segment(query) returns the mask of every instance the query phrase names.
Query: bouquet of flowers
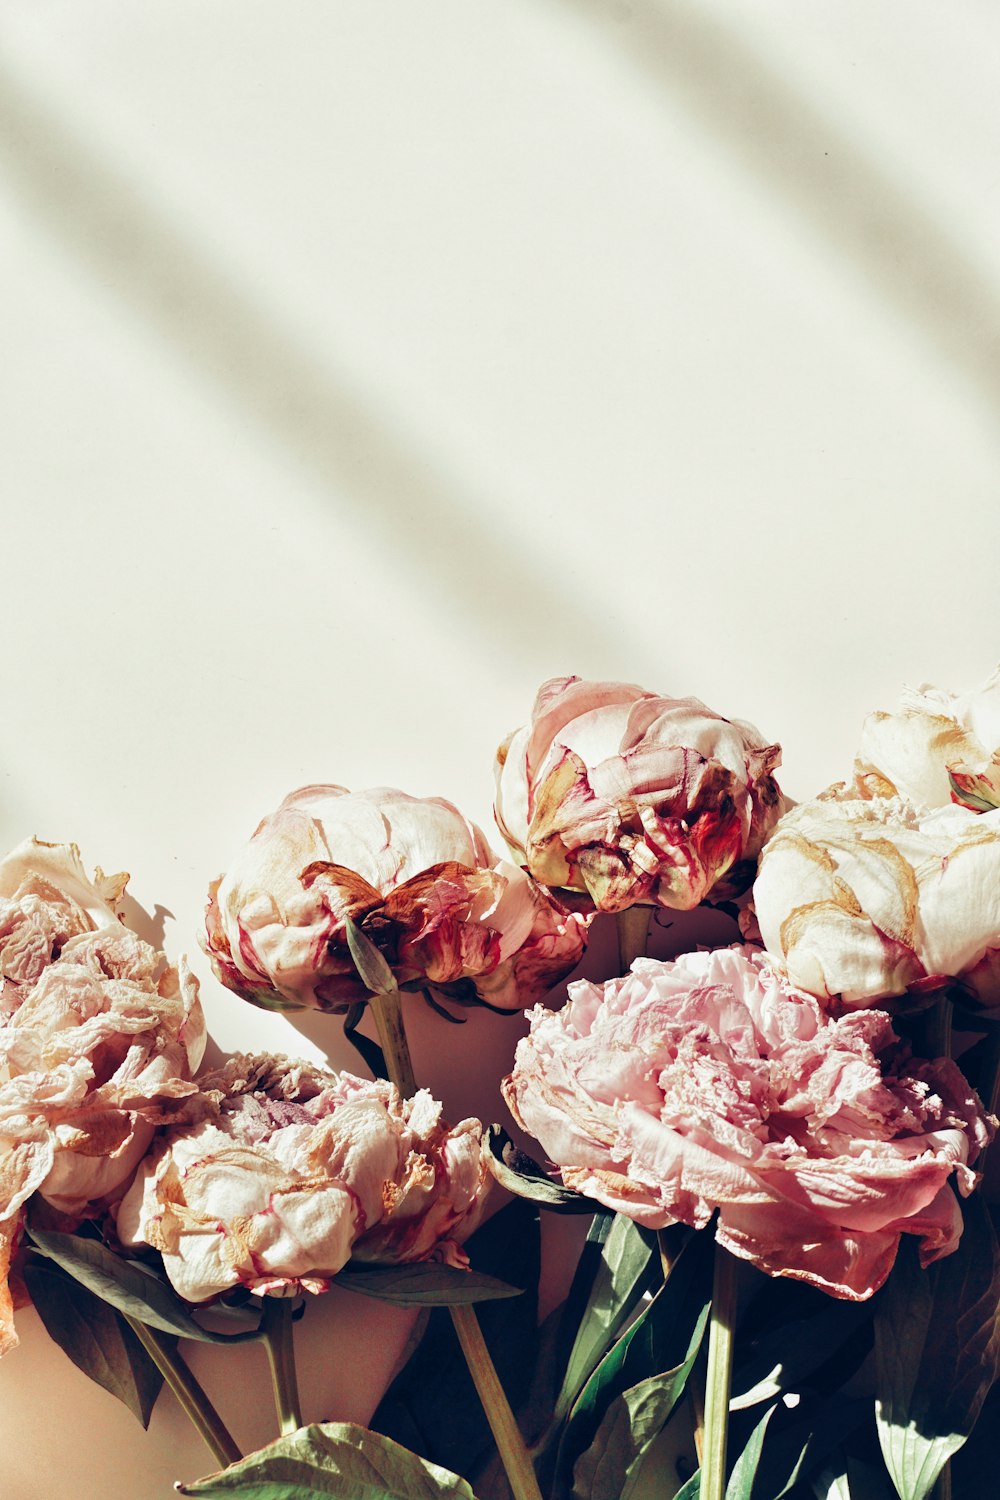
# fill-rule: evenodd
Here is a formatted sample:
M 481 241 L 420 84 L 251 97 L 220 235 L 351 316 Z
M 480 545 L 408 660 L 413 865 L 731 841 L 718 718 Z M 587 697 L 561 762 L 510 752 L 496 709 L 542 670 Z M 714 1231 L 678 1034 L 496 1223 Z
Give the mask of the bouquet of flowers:
M 209 1067 L 198 985 L 183 959 L 173 966 L 122 922 L 126 876 L 88 875 L 76 847 L 29 840 L 0 862 L 0 1353 L 16 1358 L 15 1309 L 28 1298 L 65 1354 L 146 1422 L 166 1384 L 214 1457 L 215 1472 L 177 1485 L 182 1494 L 392 1500 L 620 1500 L 650 1486 L 666 1500 L 936 1500 L 988 1493 L 988 1422 L 1000 1371 L 1000 1262 L 984 1174 L 1000 1077 L 1000 673 L 965 698 L 924 687 L 865 722 L 851 778 L 787 808 L 775 778 L 781 752 L 751 725 L 630 684 L 553 679 L 497 753 L 495 811 L 508 859 L 452 803 L 385 788 L 304 787 L 284 799 L 209 889 L 203 945 L 220 984 L 258 1007 L 327 1012 L 359 1052 L 358 1075 L 272 1054 L 237 1053 Z M 330 1286 L 426 1310 L 408 1357 L 368 1427 L 336 1420 L 302 1425 L 294 1324 Z M 521 1023 L 492 1122 L 452 1122 L 414 1073 L 406 1032 L 415 1005 L 457 1024 L 477 1005 Z M 276 1440 L 243 1455 L 184 1357 L 188 1341 L 264 1345 L 273 1377 Z M 560 1306 L 538 1326 L 541 1220 L 575 1215 L 579 1258 Z M 684 912 L 708 915 L 711 943 L 686 942 Z M 616 958 L 600 960 L 600 929 L 614 932 Z

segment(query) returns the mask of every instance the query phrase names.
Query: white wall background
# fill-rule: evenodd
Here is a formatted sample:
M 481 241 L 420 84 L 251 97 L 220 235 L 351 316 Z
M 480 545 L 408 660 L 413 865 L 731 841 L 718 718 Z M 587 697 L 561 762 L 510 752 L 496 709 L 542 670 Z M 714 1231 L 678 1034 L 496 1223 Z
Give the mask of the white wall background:
M 912 680 L 970 687 L 997 659 L 1000 456 L 1000 113 L 995 102 L 1000 16 L 986 0 L 917 5 L 911 0 L 504 0 L 329 0 L 0 0 L 0 463 L 4 557 L 0 814 L 4 849 L 30 834 L 78 842 L 88 863 L 132 870 L 132 891 L 172 955 L 195 946 L 206 882 L 286 790 L 313 779 L 445 794 L 488 823 L 494 744 L 526 715 L 539 681 L 558 672 L 623 677 L 751 719 L 785 746 L 785 788 L 798 797 L 847 772 L 861 718 Z M 164 1397 L 147 1437 L 114 1402 L 76 1375 L 26 1312 L 21 1346 L 0 1368 L 0 1489 L 18 1500 L 154 1500 L 211 1466 Z M 307 1416 L 365 1419 L 396 1357 L 404 1327 L 375 1306 L 334 1293 L 306 1324 Z M 456 1113 L 493 1110 L 493 1081 L 510 1060 L 511 1026 L 484 1018 L 460 1033 L 428 1019 L 417 1026 L 416 1059 Z M 243 1442 L 263 1441 L 264 1368 L 233 1372 L 199 1349 L 194 1360 Z M 221 992 L 200 962 L 209 1019 L 221 1045 L 307 1045 L 284 1021 L 268 1021 Z M 343 1062 L 333 1021 L 304 1029 Z

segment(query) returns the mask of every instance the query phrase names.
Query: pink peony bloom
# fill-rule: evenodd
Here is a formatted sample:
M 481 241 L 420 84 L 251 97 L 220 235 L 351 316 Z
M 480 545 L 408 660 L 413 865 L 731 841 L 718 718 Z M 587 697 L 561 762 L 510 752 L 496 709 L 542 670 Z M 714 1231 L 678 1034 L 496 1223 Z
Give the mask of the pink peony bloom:
M 202 1303 L 239 1284 L 260 1294 L 289 1295 L 300 1289 L 322 1292 L 350 1257 L 384 1263 L 441 1260 L 458 1267 L 469 1264 L 455 1237 L 471 1232 L 487 1187 L 479 1121 L 469 1119 L 450 1129 L 441 1119 L 441 1108 L 425 1090 L 404 1102 L 389 1082 L 370 1082 L 281 1058 L 244 1055 L 200 1080 L 212 1112 L 196 1125 L 167 1129 L 117 1210 L 118 1231 L 125 1244 L 155 1246 L 177 1293 L 192 1303 Z
M 759 952 L 736 948 L 686 955 L 669 964 L 638 959 L 628 975 L 601 986 L 581 981 L 570 986 L 570 1002 L 559 1014 L 537 1007 L 503 1092 L 517 1121 L 538 1139 L 568 1185 L 654 1229 L 679 1221 L 703 1228 L 717 1207 L 719 1242 L 769 1274 L 803 1279 L 840 1298 L 865 1299 L 881 1285 L 892 1267 L 902 1232 L 917 1234 L 924 1264 L 955 1250 L 963 1222 L 948 1179 L 967 1195 L 976 1180 L 970 1164 L 996 1128 L 952 1061 L 913 1060 L 893 1033 L 889 1016 L 871 1009 L 834 1020 L 812 998 L 788 987 Z
M 74 845 L 46 845 L 31 839 L 0 863 L 0 1284 L 0 1354 L 16 1343 L 3 1270 L 19 1237 L 26 1203 L 35 1192 L 62 1215 L 77 1219 L 121 1192 L 150 1144 L 157 1125 L 173 1118 L 185 1099 L 198 1091 L 191 1080 L 204 1052 L 205 1029 L 195 981 L 183 964 L 180 971 L 164 966 L 162 957 L 121 924 L 116 913 L 127 876 L 87 878 Z
M 496 781 L 496 821 L 515 856 L 543 885 L 587 893 L 598 910 L 617 912 L 640 902 L 685 910 L 695 907 L 728 874 L 733 891 L 744 888 L 752 873 L 752 863 L 782 807 L 781 795 L 772 773 L 780 762 L 780 746 L 769 744 L 751 724 L 723 719 L 695 698 L 662 698 L 631 684 L 590 682 L 573 677 L 552 679 L 540 688 L 529 724 L 512 734 L 499 748 Z
M 899 795 L 919 807 L 934 808 L 955 801 L 978 812 L 1000 807 L 1000 667 L 976 690 L 959 696 L 924 683 L 919 689 L 905 689 L 897 711 L 873 713 L 866 719 L 855 764 L 855 780 L 862 796 L 889 797 Z
M 957 976 L 987 1009 L 1000 1005 L 1000 809 L 978 814 L 953 804 L 930 812 L 917 810 L 900 799 L 851 800 L 845 795 L 824 796 L 797 806 L 782 818 L 763 852 L 752 896 L 763 943 L 793 985 L 852 1008 L 938 987 Z
M 206 919 L 206 948 L 220 981 L 246 998 L 270 1008 L 312 1007 L 340 1012 L 369 995 L 351 960 L 344 917 L 351 917 L 382 952 L 401 987 L 436 986 L 458 999 L 477 998 L 498 1009 L 515 1010 L 534 1001 L 570 972 L 583 954 L 588 919 L 566 911 L 515 865 L 497 860 L 480 830 L 444 799 L 420 799 L 385 787 L 355 794 L 335 786 L 310 786 L 293 793 L 261 824 L 225 876 L 211 887 Z

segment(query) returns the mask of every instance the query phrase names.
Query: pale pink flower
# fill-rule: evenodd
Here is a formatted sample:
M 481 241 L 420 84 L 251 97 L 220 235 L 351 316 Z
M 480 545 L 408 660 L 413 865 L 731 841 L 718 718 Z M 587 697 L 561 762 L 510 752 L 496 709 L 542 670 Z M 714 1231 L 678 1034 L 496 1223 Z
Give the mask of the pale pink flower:
M 469 1263 L 457 1240 L 473 1229 L 487 1184 L 479 1121 L 469 1119 L 451 1129 L 441 1120 L 441 1106 L 423 1089 L 405 1102 L 391 1083 L 363 1080 L 279 1057 L 244 1055 L 200 1080 L 212 1112 L 197 1125 L 167 1129 L 116 1212 L 119 1235 L 127 1245 L 149 1244 L 161 1253 L 168 1278 L 181 1297 L 198 1304 L 239 1285 L 261 1294 L 290 1295 L 299 1289 L 322 1292 L 349 1258 L 387 1263 L 439 1260 L 458 1267 Z
M 586 893 L 600 911 L 620 911 L 638 902 L 689 910 L 714 890 L 731 894 L 748 884 L 756 855 L 782 808 L 781 795 L 772 773 L 780 762 L 780 746 L 768 743 L 752 725 L 719 717 L 696 698 L 663 698 L 629 683 L 586 682 L 572 677 L 550 679 L 538 692 L 530 723 L 511 735 L 497 750 L 496 815 L 499 827 L 516 858 L 543 885 Z
M 958 802 L 978 812 L 1000 807 L 1000 667 L 974 691 L 957 695 L 927 684 L 904 690 L 897 711 L 871 713 L 865 722 L 855 763 L 855 780 L 862 796 L 891 797 L 898 795 L 920 807 L 932 808 Z
M 1000 1003 L 996 951 L 1000 946 L 1000 809 L 980 814 L 953 804 L 928 813 L 897 799 L 852 800 L 844 793 L 802 803 L 783 817 L 763 851 L 752 895 L 762 941 L 793 985 L 851 1008 L 942 987 L 952 978 L 959 977 L 987 1008 Z
M 35 1192 L 62 1215 L 77 1219 L 122 1191 L 151 1142 L 157 1125 L 173 1118 L 185 1099 L 198 1091 L 191 1080 L 205 1049 L 205 1027 L 194 978 L 182 963 L 180 970 L 165 966 L 163 957 L 121 924 L 117 913 L 127 876 L 87 878 L 75 846 L 43 844 L 30 839 L 0 863 L 0 1157 L 0 1264 L 7 1262 L 20 1233 L 25 1205 Z M 0 1313 L 0 1354 L 16 1342 L 8 1307 L 6 1320 Z
M 445 799 L 420 799 L 386 787 L 353 794 L 338 786 L 310 786 L 293 793 L 258 828 L 223 878 L 212 885 L 206 918 L 206 949 L 223 984 L 267 1008 L 311 1007 L 340 1012 L 368 996 L 349 952 L 345 919 L 350 917 L 382 952 L 401 988 L 418 989 L 430 984 L 459 1000 L 475 997 L 499 1009 L 514 1010 L 537 999 L 574 968 L 585 946 L 587 919 L 567 911 L 513 864 L 497 859 L 481 831 Z
M 603 985 L 572 983 L 569 1004 L 557 1014 L 537 1006 L 503 1091 L 517 1121 L 538 1139 L 568 1185 L 654 1229 L 681 1221 L 702 1229 L 717 1207 L 719 1242 L 770 1274 L 803 1279 L 840 1298 L 865 1299 L 886 1279 L 903 1232 L 918 1235 L 923 1264 L 954 1251 L 963 1225 L 949 1179 L 966 1195 L 977 1181 L 970 1165 L 995 1129 L 954 1062 L 913 1060 L 894 1035 L 888 1015 L 870 1010 L 834 1019 L 811 997 L 789 988 L 759 951 L 738 948 L 683 956 L 670 964 L 638 959 L 628 975 Z

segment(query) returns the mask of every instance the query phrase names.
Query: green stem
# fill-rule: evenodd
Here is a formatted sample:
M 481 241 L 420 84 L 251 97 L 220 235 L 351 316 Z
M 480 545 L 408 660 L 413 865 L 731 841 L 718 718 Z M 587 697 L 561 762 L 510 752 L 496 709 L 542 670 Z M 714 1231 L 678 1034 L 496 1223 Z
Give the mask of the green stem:
M 646 954 L 651 907 L 642 905 L 636 905 L 616 913 L 616 920 L 620 973 L 627 973 L 633 960 Z
M 470 1306 L 452 1306 L 449 1310 L 461 1348 L 489 1424 L 515 1500 L 541 1500 L 534 1468 L 489 1354 L 474 1309 Z M 417 1088 L 406 1038 L 399 991 L 387 989 L 369 997 L 390 1078 L 404 1097 L 412 1097 Z
M 219 1466 L 224 1468 L 241 1460 L 242 1454 L 204 1391 L 183 1359 L 158 1331 L 126 1314 L 122 1314 L 132 1330 L 163 1376 L 166 1383 L 212 1453 Z
M 265 1296 L 261 1325 L 270 1368 L 276 1409 L 282 1436 L 295 1432 L 302 1426 L 302 1420 L 294 1355 L 293 1332 L 294 1298 Z
M 537 1478 L 526 1447 L 486 1346 L 474 1308 L 469 1305 L 454 1305 L 449 1308 L 457 1337 L 488 1421 L 510 1486 L 513 1500 L 542 1500 Z
M 943 1057 L 950 1058 L 952 1054 L 952 1004 L 946 997 L 936 1001 L 922 1016 L 918 1046 L 923 1055 L 931 1059 Z
M 374 1017 L 389 1076 L 404 1098 L 411 1098 L 417 1089 L 404 1026 L 400 993 L 397 988 L 383 992 L 370 994 L 369 1005 Z
M 700 1500 L 724 1500 L 726 1487 L 726 1467 L 729 1407 L 736 1307 L 736 1261 L 718 1242 L 716 1246 L 709 1341 L 703 1443 L 704 1448 Z

